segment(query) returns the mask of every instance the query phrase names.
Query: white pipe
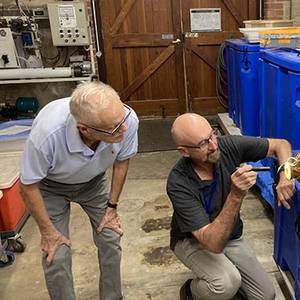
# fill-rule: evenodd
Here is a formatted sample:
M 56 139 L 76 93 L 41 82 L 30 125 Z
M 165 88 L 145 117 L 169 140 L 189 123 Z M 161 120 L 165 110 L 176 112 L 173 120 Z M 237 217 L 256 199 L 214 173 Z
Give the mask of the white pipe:
M 99 43 L 98 32 L 97 22 L 96 11 L 95 0 L 93 0 L 92 3 L 92 8 L 94 28 L 96 40 L 96 52 L 100 51 L 100 47 Z
M 60 67 L 55 69 L 51 68 L 44 68 L 12 69 L 0 69 L 0 79 L 23 79 L 30 78 L 28 79 L 35 78 L 43 78 L 72 77 L 73 73 L 71 68 L 69 67 Z

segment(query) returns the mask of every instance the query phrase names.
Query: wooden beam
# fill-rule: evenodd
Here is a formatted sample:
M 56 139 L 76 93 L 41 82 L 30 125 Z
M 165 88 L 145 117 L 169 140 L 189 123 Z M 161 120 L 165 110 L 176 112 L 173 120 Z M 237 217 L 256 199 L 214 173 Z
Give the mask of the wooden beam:
M 205 33 L 201 33 L 198 38 L 190 38 L 189 41 L 191 46 L 199 45 L 208 46 L 220 45 L 227 39 L 239 38 L 243 35 L 241 33 L 236 31 L 232 31 L 228 32 L 224 31 L 224 32 Z
M 249 0 L 249 4 L 248 5 L 249 9 L 248 9 L 249 11 L 248 20 L 252 20 L 260 18 L 259 17 L 259 4 L 257 0 Z
M 111 28 L 110 31 L 111 34 L 116 34 L 120 28 L 127 15 L 136 1 L 137 0 L 127 0 L 127 1 L 123 7 L 122 8 L 119 14 L 115 20 L 114 23 Z
M 188 106 L 188 102 L 186 90 L 185 86 L 186 84 L 185 75 L 186 77 L 186 72 L 184 64 L 184 37 L 183 32 L 182 13 L 182 1 L 175 0 L 171 0 L 171 5 L 173 25 L 173 30 L 176 34 L 176 38 L 174 40 L 177 38 L 181 40 L 180 46 L 175 47 L 175 61 L 176 83 L 177 91 L 179 106 L 179 113 L 183 113 L 186 112 Z
M 164 39 L 162 34 L 148 33 L 142 34 L 136 33 L 132 33 L 134 34 L 116 34 L 112 36 L 112 47 L 115 48 L 139 47 L 165 47 L 171 45 L 174 38 L 174 34 L 166 34 L 164 35 L 169 39 Z
M 139 117 L 144 116 L 160 117 L 165 116 L 176 116 L 178 115 L 179 107 L 178 98 L 173 98 L 175 99 L 163 99 L 139 100 L 127 101 L 126 103 L 136 111 Z
M 213 60 L 211 56 L 206 53 L 199 47 L 192 47 L 192 51 L 199 57 L 215 71 L 216 71 L 216 61 Z
M 155 60 L 138 75 L 120 94 L 120 96 L 122 100 L 123 101 L 127 100 L 134 91 L 143 84 L 143 82 L 149 78 L 174 52 L 175 48 L 173 45 L 165 49 Z
M 215 115 L 220 112 L 225 112 L 227 111 L 220 103 L 217 98 L 218 97 L 200 97 L 202 98 L 196 97 L 198 98 L 192 98 L 191 100 L 191 104 L 192 112 L 198 113 L 201 115 Z
M 238 11 L 234 5 L 231 0 L 223 0 L 223 1 L 225 5 L 236 21 L 238 23 L 239 27 L 243 27 L 243 19 Z

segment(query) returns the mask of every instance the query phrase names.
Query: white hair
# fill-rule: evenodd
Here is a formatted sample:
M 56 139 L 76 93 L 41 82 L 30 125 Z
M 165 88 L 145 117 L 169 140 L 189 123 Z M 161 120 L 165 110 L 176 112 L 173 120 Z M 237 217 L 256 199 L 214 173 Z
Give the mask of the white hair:
M 77 122 L 80 121 L 85 122 L 89 121 L 89 123 L 95 124 L 97 121 L 98 114 L 109 107 L 112 101 L 116 101 L 120 100 L 120 98 L 116 91 L 110 86 L 101 82 L 94 81 L 92 82 L 85 82 L 78 85 L 73 92 L 71 96 L 70 107 L 70 111 L 72 115 L 73 115 Z

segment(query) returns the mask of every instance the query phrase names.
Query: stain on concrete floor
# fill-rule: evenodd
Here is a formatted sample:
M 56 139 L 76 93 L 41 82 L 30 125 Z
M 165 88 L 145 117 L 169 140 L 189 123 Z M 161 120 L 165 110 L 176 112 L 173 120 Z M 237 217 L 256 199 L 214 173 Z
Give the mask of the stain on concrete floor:
M 176 259 L 174 256 L 173 252 L 170 250 L 169 246 L 165 246 L 167 247 L 163 247 L 151 248 L 148 252 L 144 253 L 145 260 L 143 261 L 151 265 L 165 266 L 174 263 Z
M 148 233 L 154 231 L 156 231 L 164 229 L 168 230 L 170 229 L 171 217 L 163 217 L 165 218 L 155 219 L 150 219 L 146 220 L 142 227 L 143 230 Z

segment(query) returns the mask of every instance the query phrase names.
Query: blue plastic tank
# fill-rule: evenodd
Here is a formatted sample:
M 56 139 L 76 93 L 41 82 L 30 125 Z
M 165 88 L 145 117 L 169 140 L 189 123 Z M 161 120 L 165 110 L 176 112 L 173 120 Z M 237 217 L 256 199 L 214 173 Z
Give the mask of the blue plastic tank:
M 279 207 L 275 204 L 274 221 L 274 258 L 278 266 L 284 271 L 288 271 L 292 274 L 295 281 L 294 291 L 296 300 L 300 300 L 300 184 L 296 182 L 296 192 L 293 198 L 290 202 L 291 206 L 290 210 L 284 208 L 283 206 Z
M 292 145 L 293 149 L 300 149 L 300 67 L 300 59 L 299 52 L 294 50 L 282 49 L 261 51 L 260 66 L 260 72 L 261 82 L 260 87 L 261 99 L 260 132 L 262 137 L 286 138 Z
M 260 134 L 259 121 L 260 112 L 259 81 L 258 77 L 259 69 L 259 57 L 261 48 L 259 44 L 251 44 L 243 39 L 233 39 L 225 41 L 226 49 L 227 68 L 228 90 L 229 115 L 240 129 L 242 134 L 245 135 L 257 136 Z

